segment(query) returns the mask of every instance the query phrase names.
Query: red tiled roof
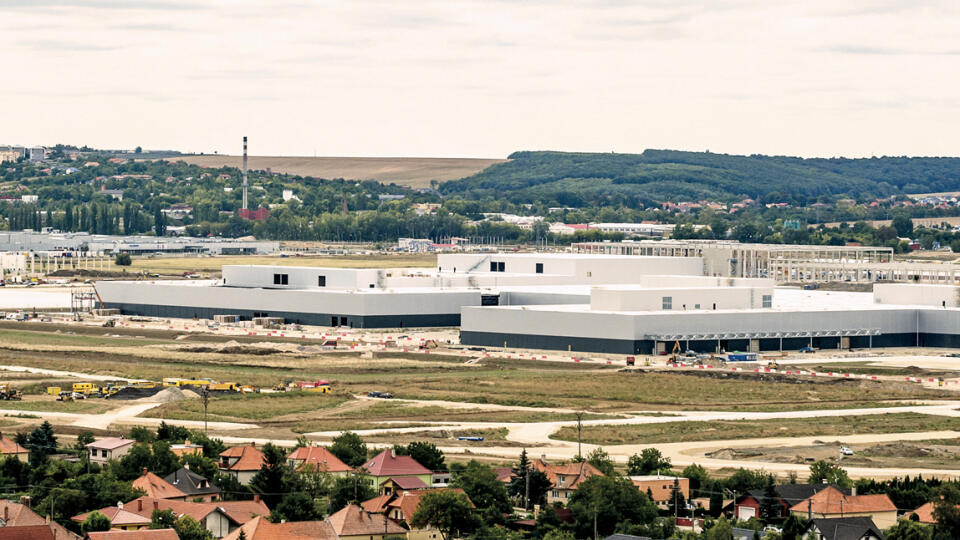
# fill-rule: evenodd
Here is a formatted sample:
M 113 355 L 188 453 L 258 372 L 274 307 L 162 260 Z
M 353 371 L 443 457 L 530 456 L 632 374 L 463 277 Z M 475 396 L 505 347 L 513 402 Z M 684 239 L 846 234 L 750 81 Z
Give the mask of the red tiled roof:
M 928 502 L 914 510 L 912 513 L 917 515 L 919 522 L 929 524 L 935 524 L 936 520 L 933 515 L 934 509 L 935 511 L 936 502 Z M 956 505 L 958 509 L 960 509 L 960 505 Z
M 345 464 L 325 447 L 319 446 L 314 447 L 302 447 L 297 449 L 288 456 L 288 459 L 300 462 L 302 467 L 307 466 L 314 466 L 318 471 L 335 472 L 348 472 L 353 469 Z
M 226 467 L 220 467 L 233 471 L 254 471 L 259 470 L 265 461 L 265 457 L 263 453 L 253 445 L 231 447 L 219 455 L 223 457 L 233 458 L 236 457 L 240 458 L 234 463 Z
M 433 473 L 424 467 L 409 456 L 401 456 L 397 455 L 391 450 L 385 450 L 363 465 L 370 475 L 377 477 L 386 477 L 420 475 L 428 475 Z
M 790 508 L 790 512 L 806 512 L 811 511 L 815 514 L 826 515 L 838 515 L 843 513 L 894 512 L 898 509 L 886 494 L 864 495 L 847 495 L 832 486 L 824 489 L 807 499 L 798 503 Z
M 513 472 L 511 467 L 494 467 L 493 469 L 496 474 L 499 481 L 506 483 L 510 483 L 512 479 Z
M 365 511 L 373 513 L 382 513 L 385 508 L 394 508 L 400 511 L 403 519 L 409 521 L 415 513 L 419 505 L 420 499 L 426 493 L 441 491 L 449 491 L 466 495 L 464 491 L 460 488 L 435 488 L 430 489 L 411 491 L 406 491 L 389 495 L 382 495 L 363 502 L 361 506 Z
M 328 521 L 312 521 L 277 523 L 271 523 L 264 517 L 257 517 L 226 536 L 223 540 L 238 540 L 242 533 L 247 540 L 337 540 L 338 536 Z
M 391 494 L 384 494 L 386 495 L 381 495 L 360 503 L 362 508 L 367 512 L 376 513 L 382 513 L 389 503 L 395 496 Z
M 81 538 L 72 534 L 66 535 L 56 532 L 56 526 L 52 523 L 47 524 L 0 528 L 0 537 L 4 540 L 62 540 L 70 538 Z
M 535 469 L 544 473 L 554 487 L 554 489 L 575 489 L 583 480 L 596 475 L 603 476 L 603 473 L 587 462 L 574 462 L 563 464 L 551 464 L 547 463 L 542 459 L 538 459 L 531 462 L 531 466 Z M 565 478 L 572 477 L 572 480 L 565 481 L 561 486 L 559 480 L 560 475 Z
M 136 441 L 132 439 L 126 439 L 122 437 L 108 437 L 90 443 L 85 446 L 87 448 L 91 448 L 107 450 L 111 450 L 135 443 Z
M 30 453 L 26 449 L 18 444 L 12 439 L 4 435 L 0 434 L 0 453 L 5 455 L 12 454 L 12 455 Z
M 264 502 L 260 500 L 244 500 L 242 501 L 220 501 L 216 503 L 211 503 L 223 510 L 229 518 L 240 524 L 246 523 L 258 516 L 269 516 L 270 510 Z
M 143 475 L 132 482 L 132 487 L 142 489 L 148 497 L 163 499 L 183 498 L 187 495 L 179 489 L 153 473 L 145 470 Z
M 398 487 L 404 490 L 415 490 L 427 488 L 429 486 L 418 477 L 399 477 L 395 478 L 390 478 L 389 481 L 393 482 Z
M 8 527 L 16 527 L 34 525 L 42 525 L 47 523 L 45 519 L 22 504 L 4 500 L 0 502 L 0 517 L 2 517 Z
M 369 535 L 396 534 L 406 534 L 407 530 L 391 520 L 387 520 L 382 516 L 377 516 L 365 511 L 359 506 L 355 504 L 348 504 L 347 506 L 328 517 L 326 521 L 332 526 L 335 533 L 340 536 Z
M 174 529 L 141 529 L 143 530 L 127 531 L 113 530 L 109 531 L 93 532 L 88 533 L 88 540 L 179 540 L 179 537 Z
M 145 517 L 136 513 L 115 506 L 111 506 L 97 510 L 108 518 L 113 526 L 125 526 L 148 525 L 152 522 L 149 516 Z M 71 520 L 75 522 L 82 523 L 93 511 L 72 517 Z

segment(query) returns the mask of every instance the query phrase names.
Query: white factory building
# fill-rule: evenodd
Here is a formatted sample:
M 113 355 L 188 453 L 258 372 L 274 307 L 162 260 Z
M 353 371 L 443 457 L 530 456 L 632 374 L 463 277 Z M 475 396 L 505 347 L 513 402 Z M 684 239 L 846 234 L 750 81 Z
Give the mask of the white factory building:
M 564 254 L 440 254 L 436 269 L 357 269 L 274 266 L 224 266 L 222 280 L 198 282 L 170 281 L 135 282 L 103 281 L 95 285 L 104 307 L 130 314 L 159 317 L 211 319 L 215 315 L 236 315 L 243 319 L 278 316 L 290 323 L 361 328 L 387 328 L 460 326 L 462 344 L 489 346 L 637 354 L 669 350 L 679 341 L 684 349 L 703 351 L 750 351 L 815 348 L 859 348 L 893 346 L 960 346 L 960 296 L 955 285 L 877 283 L 872 293 L 832 292 L 775 286 L 773 279 L 705 276 L 704 260 L 700 257 Z

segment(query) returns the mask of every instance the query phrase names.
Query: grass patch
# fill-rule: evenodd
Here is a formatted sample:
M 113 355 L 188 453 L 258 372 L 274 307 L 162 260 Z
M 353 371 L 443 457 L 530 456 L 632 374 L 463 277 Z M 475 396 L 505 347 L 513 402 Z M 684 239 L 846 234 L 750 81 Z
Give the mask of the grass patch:
M 784 366 L 780 369 L 814 371 L 820 373 L 830 372 L 839 373 L 848 373 L 860 375 L 913 376 L 935 376 L 939 374 L 954 374 L 954 371 L 939 369 L 929 370 L 915 367 L 871 365 L 870 362 L 846 362 L 831 364 L 827 363 L 815 365 L 806 365 Z
M 93 336 L 87 335 L 59 333 L 47 331 L 39 331 L 0 329 L 0 344 L 8 343 L 20 348 L 26 345 L 31 345 L 83 347 L 126 347 L 165 343 L 165 341 L 136 338 L 131 336 L 115 337 Z M 104 328 L 102 333 L 110 333 L 111 328 Z
M 797 419 L 779 419 L 755 421 L 701 421 L 638 425 L 584 426 L 582 430 L 582 442 L 602 445 L 658 443 L 780 437 L 825 436 L 840 436 L 862 434 L 960 430 L 960 418 L 947 417 L 914 413 L 891 413 L 887 414 L 846 417 L 825 417 Z M 577 441 L 577 427 L 563 427 L 551 436 L 552 439 Z
M 87 399 L 89 400 L 70 401 L 62 402 L 53 400 L 33 401 L 0 401 L 0 409 L 30 411 L 37 411 L 41 412 L 48 411 L 78 413 L 101 413 L 112 408 L 111 405 L 100 400 Z
M 208 409 L 209 419 L 224 420 L 238 419 L 251 420 L 259 420 L 321 409 L 330 409 L 348 401 L 350 397 L 341 395 L 300 392 L 285 392 L 279 393 L 242 394 L 219 396 L 209 400 Z M 193 399 L 163 405 L 146 412 L 145 416 L 160 418 L 195 420 L 203 420 L 203 406 L 201 400 Z

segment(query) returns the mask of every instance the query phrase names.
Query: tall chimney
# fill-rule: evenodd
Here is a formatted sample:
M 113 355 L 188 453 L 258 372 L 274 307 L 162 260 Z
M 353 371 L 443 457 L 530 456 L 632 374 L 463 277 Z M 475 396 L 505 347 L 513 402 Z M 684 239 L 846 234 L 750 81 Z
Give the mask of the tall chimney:
M 242 207 L 244 210 L 248 209 L 248 182 L 247 159 L 247 137 L 243 136 L 243 155 L 242 178 Z

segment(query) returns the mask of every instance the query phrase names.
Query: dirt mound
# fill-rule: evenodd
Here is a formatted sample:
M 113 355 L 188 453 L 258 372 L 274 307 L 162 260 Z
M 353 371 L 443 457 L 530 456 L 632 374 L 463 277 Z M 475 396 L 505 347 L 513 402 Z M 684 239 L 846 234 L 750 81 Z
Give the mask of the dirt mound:
M 195 398 L 200 397 L 194 392 L 189 390 L 185 391 L 177 387 L 169 387 L 164 389 L 152 396 L 147 397 L 140 400 L 144 402 L 163 403 L 169 403 L 181 401 L 185 399 Z
M 952 456 L 952 453 L 936 447 L 928 447 L 901 442 L 894 442 L 878 444 L 868 448 L 863 451 L 867 455 L 882 457 L 900 457 L 915 458 Z
M 115 278 L 125 277 L 129 278 L 136 275 L 125 272 L 117 272 L 82 269 L 62 269 L 48 274 L 48 276 L 55 277 L 94 277 L 98 278 L 117 277 Z
M 161 391 L 162 389 L 158 387 L 149 389 L 145 388 L 123 387 L 117 393 L 110 396 L 106 399 L 115 400 L 137 400 L 151 398 Z
M 718 450 L 706 453 L 705 456 L 716 459 L 731 460 L 743 459 L 762 455 L 761 452 L 744 449 L 723 448 Z
M 163 345 L 162 348 L 184 352 L 203 353 L 236 354 L 262 356 L 280 354 L 299 356 L 305 356 L 311 353 L 326 351 L 321 347 L 312 347 L 295 344 L 270 342 L 242 343 L 232 340 L 220 344 L 210 343 L 189 343 L 173 345 Z

